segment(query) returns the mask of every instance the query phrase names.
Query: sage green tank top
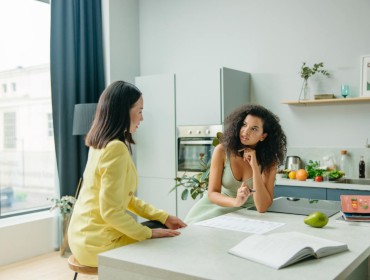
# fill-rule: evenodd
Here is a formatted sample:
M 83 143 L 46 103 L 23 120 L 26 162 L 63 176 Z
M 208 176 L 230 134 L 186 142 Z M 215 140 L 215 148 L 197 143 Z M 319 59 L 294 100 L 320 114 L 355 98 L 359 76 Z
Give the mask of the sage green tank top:
M 236 179 L 233 174 L 228 154 L 226 152 L 226 159 L 223 172 L 221 193 L 230 197 L 236 197 L 238 188 L 241 186 L 242 182 Z M 249 188 L 253 188 L 253 177 L 252 177 L 248 179 L 245 182 Z M 253 200 L 253 195 L 248 198 L 246 204 L 250 204 Z

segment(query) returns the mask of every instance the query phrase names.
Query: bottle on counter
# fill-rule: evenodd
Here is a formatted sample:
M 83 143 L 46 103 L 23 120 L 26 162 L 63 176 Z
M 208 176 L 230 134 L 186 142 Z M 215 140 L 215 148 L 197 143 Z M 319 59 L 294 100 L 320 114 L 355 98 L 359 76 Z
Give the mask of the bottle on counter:
M 350 174 L 349 174 L 350 169 L 350 165 L 349 161 L 348 154 L 347 150 L 341 150 L 341 157 L 340 166 L 340 170 L 344 171 L 346 177 L 348 178 Z
M 365 165 L 364 156 L 362 156 L 360 157 L 359 168 L 359 178 L 365 178 Z

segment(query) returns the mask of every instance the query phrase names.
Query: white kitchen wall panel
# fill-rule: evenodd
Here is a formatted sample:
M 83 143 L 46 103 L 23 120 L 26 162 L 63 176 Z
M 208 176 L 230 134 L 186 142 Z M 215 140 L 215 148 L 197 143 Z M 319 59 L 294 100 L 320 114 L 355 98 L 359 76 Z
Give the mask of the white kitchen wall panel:
M 135 154 L 136 164 L 139 176 L 139 180 L 137 196 L 157 208 L 165 210 L 171 214 L 176 216 L 176 196 L 175 192 L 170 193 L 171 188 L 174 186 L 176 173 L 176 134 L 175 111 L 175 75 L 171 74 L 140 77 L 135 78 L 135 83 L 142 93 L 144 101 L 143 117 L 144 119 L 136 133 L 134 134 L 135 146 Z M 143 221 L 140 217 L 138 221 Z
M 137 194 L 138 197 L 148 203 L 151 204 L 158 209 L 162 209 L 166 211 L 172 215 L 176 215 L 176 192 L 169 192 L 174 185 L 174 178 L 163 179 L 159 178 L 153 178 L 139 177 L 139 184 Z M 146 221 L 142 218 L 138 216 L 138 221 L 141 222 Z
M 176 174 L 175 158 L 176 146 L 175 100 L 175 76 L 172 74 L 158 75 L 140 77 L 136 77 L 135 82 L 136 86 L 142 91 L 144 102 L 143 116 L 144 120 L 134 136 L 136 143 L 136 160 L 139 176 L 157 178 L 174 178 Z

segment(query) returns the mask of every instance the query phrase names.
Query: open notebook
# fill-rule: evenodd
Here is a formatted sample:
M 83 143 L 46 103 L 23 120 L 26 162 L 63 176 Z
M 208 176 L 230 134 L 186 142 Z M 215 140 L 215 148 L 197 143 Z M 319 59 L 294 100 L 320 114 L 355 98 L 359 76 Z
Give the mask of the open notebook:
M 346 243 L 330 240 L 309 235 L 298 232 L 285 232 L 281 233 L 274 233 L 267 235 L 256 234 L 249 236 L 228 251 L 229 253 L 259 263 L 278 269 L 285 267 L 311 257 L 320 258 L 348 250 L 348 247 Z

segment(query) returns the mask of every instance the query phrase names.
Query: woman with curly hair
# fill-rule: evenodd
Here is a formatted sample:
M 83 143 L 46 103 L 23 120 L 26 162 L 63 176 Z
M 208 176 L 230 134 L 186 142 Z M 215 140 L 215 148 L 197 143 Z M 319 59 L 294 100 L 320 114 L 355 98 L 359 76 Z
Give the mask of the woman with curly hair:
M 208 188 L 208 196 L 204 196 L 194 205 L 185 218 L 187 224 L 211 218 L 244 208 L 255 206 L 258 212 L 266 212 L 273 202 L 275 178 L 277 167 L 283 163 L 286 153 L 287 140 L 279 122 L 279 118 L 269 110 L 259 105 L 243 105 L 231 113 L 225 120 L 225 130 L 223 136 L 222 143 L 215 147 L 212 155 Z

